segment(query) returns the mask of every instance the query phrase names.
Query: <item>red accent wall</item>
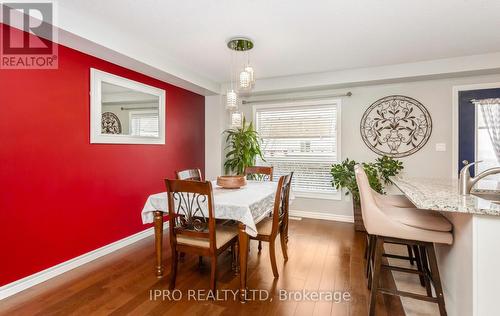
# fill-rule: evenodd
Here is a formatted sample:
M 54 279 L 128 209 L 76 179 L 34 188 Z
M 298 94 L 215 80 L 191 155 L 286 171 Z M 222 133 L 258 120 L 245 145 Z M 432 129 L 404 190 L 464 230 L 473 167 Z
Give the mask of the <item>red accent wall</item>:
M 50 267 L 148 228 L 142 224 L 140 214 L 148 194 L 164 191 L 163 178 L 174 177 L 174 170 L 191 167 L 198 167 L 204 170 L 204 97 L 72 49 L 59 45 L 59 68 L 55 70 L 0 70 L 0 286 Z M 136 145 L 90 144 L 89 137 L 90 68 L 95 68 L 166 90 L 166 145 Z

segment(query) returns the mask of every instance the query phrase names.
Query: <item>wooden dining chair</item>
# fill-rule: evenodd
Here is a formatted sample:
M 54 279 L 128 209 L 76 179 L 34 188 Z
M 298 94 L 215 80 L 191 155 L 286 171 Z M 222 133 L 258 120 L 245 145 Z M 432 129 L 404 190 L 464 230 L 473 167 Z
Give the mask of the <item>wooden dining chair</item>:
M 257 236 L 250 238 L 255 240 L 269 242 L 269 252 L 273 274 L 275 278 L 279 277 L 276 261 L 275 248 L 275 239 L 279 233 L 280 237 L 282 251 L 285 261 L 288 261 L 286 235 L 288 223 L 289 201 L 291 184 L 293 173 L 280 177 L 275 197 L 273 216 L 270 218 L 266 218 L 257 224 Z
M 232 248 L 233 257 L 238 256 L 235 250 L 238 240 L 238 232 L 236 227 L 217 225 L 214 216 L 213 193 L 211 182 L 176 180 L 165 179 L 168 198 L 170 234 L 170 242 L 172 253 L 172 258 L 170 284 L 170 289 L 175 288 L 177 270 L 178 256 L 180 252 L 210 257 L 211 264 L 210 287 L 212 291 L 216 291 L 217 258 L 228 246 Z
M 204 180 L 202 178 L 200 169 L 184 169 L 186 170 L 178 171 L 176 173 L 176 179 L 181 180 L 200 181 Z M 201 268 L 202 262 L 202 256 L 200 256 L 199 259 L 199 265 Z M 185 253 L 181 251 L 180 255 L 181 259 L 185 257 Z
M 202 178 L 200 169 L 184 169 L 186 170 L 178 171 L 176 173 L 176 178 L 179 180 L 187 180 L 200 181 L 204 180 Z
M 273 181 L 273 168 L 271 165 L 270 167 L 266 166 L 247 166 L 249 167 L 245 167 L 244 174 L 248 177 L 252 179 L 264 181 Z
M 271 166 L 247 166 L 249 167 L 245 167 L 244 173 L 246 177 L 253 180 L 266 181 L 273 181 L 273 167 Z M 260 252 L 262 248 L 262 243 L 260 240 L 258 246 L 258 251 Z M 270 216 L 272 215 L 271 213 Z

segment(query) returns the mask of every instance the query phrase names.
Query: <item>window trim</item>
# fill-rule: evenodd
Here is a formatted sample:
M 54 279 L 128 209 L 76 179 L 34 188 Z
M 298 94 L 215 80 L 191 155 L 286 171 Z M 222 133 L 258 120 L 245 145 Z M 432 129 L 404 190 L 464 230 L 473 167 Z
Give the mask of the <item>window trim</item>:
M 339 97 L 333 99 L 322 99 L 320 100 L 316 99 L 273 103 L 272 101 L 268 103 L 256 104 L 252 106 L 252 117 L 256 129 L 258 129 L 256 115 L 258 110 L 266 109 L 283 108 L 301 107 L 316 106 L 335 105 L 337 110 L 336 117 L 336 153 L 337 161 L 331 163 L 337 163 L 342 160 L 341 151 L 341 117 L 342 101 Z M 295 197 L 334 200 L 342 200 L 342 190 L 340 189 L 333 193 L 307 192 L 294 190 L 293 192 Z

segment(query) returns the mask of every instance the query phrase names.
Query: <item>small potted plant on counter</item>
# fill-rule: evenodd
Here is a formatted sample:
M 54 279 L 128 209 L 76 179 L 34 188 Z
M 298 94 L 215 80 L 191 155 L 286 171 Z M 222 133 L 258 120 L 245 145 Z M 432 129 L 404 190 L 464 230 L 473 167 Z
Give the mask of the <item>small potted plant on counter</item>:
M 346 195 L 351 194 L 353 202 L 355 229 L 358 231 L 365 231 L 361 211 L 360 199 L 354 171 L 354 166 L 358 163 L 353 160 L 347 159 L 340 163 L 332 165 L 331 173 L 332 177 L 332 185 L 338 190 L 343 188 L 347 190 Z M 385 195 L 384 186 L 390 183 L 389 177 L 398 175 L 403 168 L 403 163 L 390 157 L 382 156 L 372 163 L 361 163 L 367 175 L 371 188 L 380 193 Z

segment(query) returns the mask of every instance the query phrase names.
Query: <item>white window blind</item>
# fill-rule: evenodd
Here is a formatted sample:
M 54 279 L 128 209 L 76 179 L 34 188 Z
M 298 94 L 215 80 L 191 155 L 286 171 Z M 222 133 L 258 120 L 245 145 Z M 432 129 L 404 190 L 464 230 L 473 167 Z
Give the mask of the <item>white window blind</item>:
M 158 137 L 159 133 L 159 117 L 157 112 L 148 112 L 136 111 L 134 112 L 130 112 L 130 127 L 131 135 L 136 136 L 154 137 Z
M 265 162 L 258 159 L 257 164 L 262 165 L 272 165 L 274 169 L 274 175 L 278 177 L 290 172 L 294 171 L 293 186 L 294 191 L 306 193 L 337 193 L 331 184 L 331 177 L 330 172 L 332 163 L 337 162 L 337 137 L 337 104 L 333 104 L 266 108 L 257 108 L 255 113 L 256 127 L 262 140 L 262 146 Z

